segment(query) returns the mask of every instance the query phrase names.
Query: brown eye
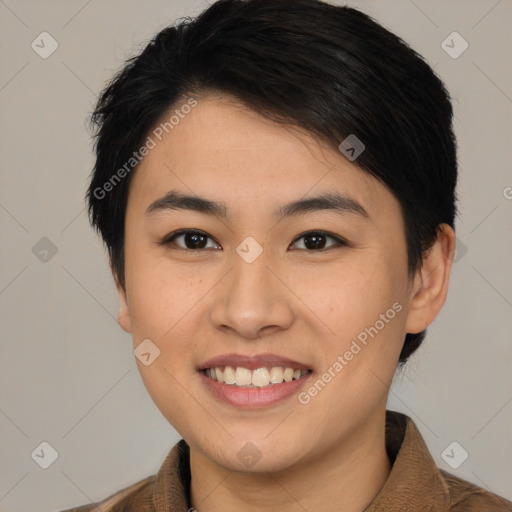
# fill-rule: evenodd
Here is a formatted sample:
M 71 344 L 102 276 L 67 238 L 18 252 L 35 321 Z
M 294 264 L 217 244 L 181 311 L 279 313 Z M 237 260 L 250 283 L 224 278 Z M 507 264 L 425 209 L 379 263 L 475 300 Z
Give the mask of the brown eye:
M 204 232 L 193 230 L 180 230 L 169 235 L 160 243 L 163 245 L 176 245 L 180 248 L 186 250 L 200 250 L 213 247 L 208 246 L 208 240 L 214 240 Z
M 328 234 L 322 231 L 311 231 L 301 235 L 295 240 L 303 240 L 302 247 L 297 247 L 302 250 L 315 251 L 319 251 L 341 246 L 346 245 L 346 243 L 340 238 L 334 235 Z M 334 241 L 334 243 L 330 245 L 327 245 L 329 240 Z M 297 245 L 296 241 L 293 245 Z

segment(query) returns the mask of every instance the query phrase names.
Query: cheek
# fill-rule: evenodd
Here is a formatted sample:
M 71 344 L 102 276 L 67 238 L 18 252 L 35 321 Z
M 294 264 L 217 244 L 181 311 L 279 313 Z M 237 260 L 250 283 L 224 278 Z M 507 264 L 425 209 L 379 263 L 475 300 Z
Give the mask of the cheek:
M 134 335 L 159 339 L 163 340 L 187 323 L 190 313 L 199 302 L 204 293 L 205 282 L 202 275 L 208 275 L 194 269 L 193 264 L 175 265 L 170 265 L 166 259 L 145 253 L 141 249 L 139 253 L 132 253 L 132 258 L 127 258 L 127 273 L 126 277 L 130 312 L 133 325 Z
M 310 293 L 308 298 L 319 320 L 330 328 L 330 332 L 325 341 L 323 362 L 326 368 L 331 367 L 340 355 L 345 361 L 342 372 L 345 376 L 341 380 L 354 380 L 354 386 L 360 379 L 366 379 L 370 368 L 381 371 L 387 377 L 394 373 L 398 356 L 403 342 L 405 321 L 405 291 L 404 270 L 390 264 L 382 265 L 383 257 L 377 257 L 348 265 L 342 265 L 330 274 L 329 280 L 321 279 L 316 281 L 324 284 L 316 288 L 317 292 Z M 300 293 L 306 293 L 306 287 Z
M 390 307 L 396 299 L 395 284 L 391 281 L 388 269 L 374 263 L 369 258 L 362 262 L 342 262 L 338 265 L 331 266 L 328 273 L 302 277 L 296 281 L 302 296 L 307 297 L 308 301 L 320 320 L 324 321 L 340 339 L 347 339 L 352 337 L 367 326 L 369 322 L 374 323 L 380 314 Z
M 186 391 L 190 379 L 195 377 L 195 369 L 190 361 L 190 354 L 196 353 L 198 317 L 201 312 L 197 306 L 208 285 L 198 274 L 182 271 L 177 264 L 171 269 L 168 263 L 149 260 L 145 261 L 138 255 L 127 264 L 127 283 L 130 313 L 133 326 L 133 343 L 135 348 L 142 340 L 149 339 L 158 347 L 160 354 L 148 367 L 137 361 L 138 369 L 147 392 L 162 413 L 180 434 L 187 431 L 187 425 L 201 422 L 200 413 L 190 405 L 190 394 Z

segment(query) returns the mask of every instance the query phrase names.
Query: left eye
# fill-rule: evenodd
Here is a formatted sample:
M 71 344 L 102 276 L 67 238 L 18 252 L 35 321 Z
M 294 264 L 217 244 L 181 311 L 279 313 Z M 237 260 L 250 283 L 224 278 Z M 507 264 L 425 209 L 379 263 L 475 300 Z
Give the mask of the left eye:
M 304 249 L 312 251 L 317 251 L 329 249 L 333 247 L 342 246 L 346 244 L 342 239 L 336 236 L 328 234 L 324 232 L 320 231 L 312 231 L 307 233 L 303 234 L 296 238 L 296 240 L 304 240 L 302 243 L 303 247 L 299 247 L 299 249 Z M 335 242 L 326 248 L 326 242 L 329 238 Z
M 199 250 L 211 248 L 218 249 L 220 246 L 214 242 L 213 245 L 208 246 L 208 240 L 213 241 L 213 239 L 204 232 L 195 230 L 179 230 L 167 236 L 159 245 L 175 245 L 184 250 Z M 345 241 L 338 237 L 321 231 L 312 231 L 299 235 L 291 245 L 299 246 L 298 241 L 303 240 L 302 247 L 295 247 L 301 250 L 306 250 L 310 252 L 316 252 L 346 245 Z M 327 244 L 329 239 L 335 243 Z M 181 239 L 181 243 L 176 242 Z

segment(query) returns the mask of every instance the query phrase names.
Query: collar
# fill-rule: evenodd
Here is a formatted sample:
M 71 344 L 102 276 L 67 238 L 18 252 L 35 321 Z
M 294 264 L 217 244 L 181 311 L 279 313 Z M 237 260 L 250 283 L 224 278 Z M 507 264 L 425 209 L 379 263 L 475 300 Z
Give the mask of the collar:
M 390 474 L 384 486 L 376 497 L 364 512 L 414 511 L 419 512 L 444 512 L 449 510 L 450 504 L 449 490 L 419 431 L 411 418 L 401 413 L 393 411 L 386 411 L 386 447 L 392 466 Z
M 448 488 L 420 433 L 411 418 L 401 413 L 387 410 L 386 415 L 386 448 L 392 467 L 388 479 L 380 492 L 364 512 L 381 512 L 414 510 L 416 512 L 444 512 L 449 510 L 450 497 Z M 153 505 L 156 512 L 187 512 L 190 507 L 190 483 L 189 446 L 182 438 L 170 451 L 155 478 L 153 490 Z

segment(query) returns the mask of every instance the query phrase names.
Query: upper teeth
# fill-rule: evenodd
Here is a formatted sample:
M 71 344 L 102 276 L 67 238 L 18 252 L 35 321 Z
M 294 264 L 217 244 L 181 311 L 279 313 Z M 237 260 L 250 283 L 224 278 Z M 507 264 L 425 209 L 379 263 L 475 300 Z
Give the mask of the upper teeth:
M 207 376 L 222 383 L 246 387 L 262 387 L 274 384 L 296 380 L 309 372 L 308 370 L 295 370 L 292 368 L 275 367 L 267 368 L 266 367 L 258 368 L 252 371 L 244 367 L 237 367 L 227 366 L 225 367 L 219 367 L 209 368 L 204 371 Z

